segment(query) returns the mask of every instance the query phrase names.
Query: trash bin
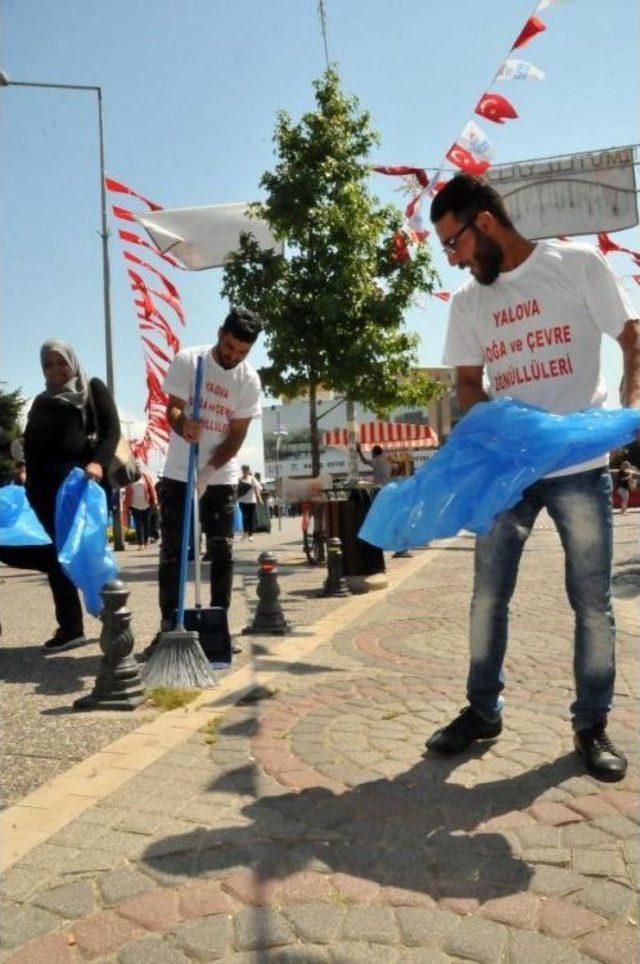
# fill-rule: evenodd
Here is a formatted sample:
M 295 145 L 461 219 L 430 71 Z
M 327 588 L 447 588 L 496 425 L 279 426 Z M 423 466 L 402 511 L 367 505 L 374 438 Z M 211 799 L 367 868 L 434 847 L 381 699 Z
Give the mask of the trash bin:
M 363 523 L 371 504 L 374 493 L 366 488 L 354 486 L 340 493 L 327 493 L 327 500 L 325 504 L 325 528 L 328 538 L 340 538 L 342 547 L 343 569 L 345 577 L 365 577 L 385 572 L 384 554 L 382 550 L 358 538 L 357 534 Z

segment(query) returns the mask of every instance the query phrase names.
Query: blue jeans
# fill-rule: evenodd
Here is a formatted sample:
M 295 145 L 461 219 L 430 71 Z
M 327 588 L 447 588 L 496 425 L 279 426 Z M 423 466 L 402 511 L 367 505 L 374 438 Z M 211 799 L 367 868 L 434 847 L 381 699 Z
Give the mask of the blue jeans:
M 612 703 L 615 674 L 615 631 L 611 600 L 612 539 L 611 477 L 605 467 L 572 475 L 540 480 L 525 490 L 522 500 L 513 508 L 498 515 L 490 533 L 476 538 L 474 584 L 470 620 L 470 666 L 467 687 L 468 702 L 484 719 L 493 720 L 500 713 L 504 701 L 500 694 L 504 687 L 503 664 L 507 644 L 509 603 L 515 588 L 519 563 L 526 540 L 541 509 L 546 508 L 559 533 L 565 555 L 565 581 L 568 598 L 575 615 L 574 670 L 576 698 L 571 707 L 574 730 L 605 722 Z

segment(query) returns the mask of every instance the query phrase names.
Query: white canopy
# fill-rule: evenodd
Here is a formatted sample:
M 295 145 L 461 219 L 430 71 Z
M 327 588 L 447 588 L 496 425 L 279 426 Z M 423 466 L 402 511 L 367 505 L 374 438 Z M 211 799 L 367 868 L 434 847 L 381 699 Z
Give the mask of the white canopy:
M 164 210 L 136 215 L 136 219 L 145 229 L 153 242 L 162 253 L 169 253 L 188 269 L 199 270 L 223 266 L 226 257 L 239 247 L 240 235 L 245 232 L 252 234 L 260 247 L 273 249 L 281 254 L 284 246 L 273 237 L 268 226 L 263 220 L 249 217 L 246 201 L 219 205 Z

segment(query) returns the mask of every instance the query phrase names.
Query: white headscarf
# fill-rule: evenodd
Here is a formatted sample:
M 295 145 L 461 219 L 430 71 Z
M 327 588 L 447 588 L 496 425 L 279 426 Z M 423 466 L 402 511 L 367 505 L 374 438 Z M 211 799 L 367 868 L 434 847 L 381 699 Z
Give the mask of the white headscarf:
M 62 385 L 57 386 L 46 380 L 46 387 L 45 394 L 50 397 L 55 397 L 83 411 L 86 407 L 89 394 L 89 381 L 86 374 L 80 365 L 74 350 L 66 342 L 56 339 L 50 339 L 43 344 L 40 350 L 40 357 L 43 370 L 46 358 L 51 352 L 55 352 L 61 356 L 70 368 L 71 375 L 68 381 Z

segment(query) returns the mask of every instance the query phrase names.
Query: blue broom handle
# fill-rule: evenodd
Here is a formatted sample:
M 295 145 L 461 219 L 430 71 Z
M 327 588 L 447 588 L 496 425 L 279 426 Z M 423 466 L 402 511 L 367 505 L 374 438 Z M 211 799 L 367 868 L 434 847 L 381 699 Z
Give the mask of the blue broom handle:
M 185 594 L 187 569 L 189 532 L 191 525 L 191 512 L 193 499 L 196 462 L 198 451 L 197 442 L 189 445 L 189 454 L 187 478 L 184 503 L 184 512 L 180 564 L 178 601 L 176 623 L 176 629 L 184 629 Z M 194 400 L 192 416 L 194 420 L 199 419 L 200 409 L 200 397 L 202 385 L 204 368 L 204 359 L 202 355 L 197 358 L 194 391 Z M 198 551 L 199 547 L 194 546 L 194 552 Z

